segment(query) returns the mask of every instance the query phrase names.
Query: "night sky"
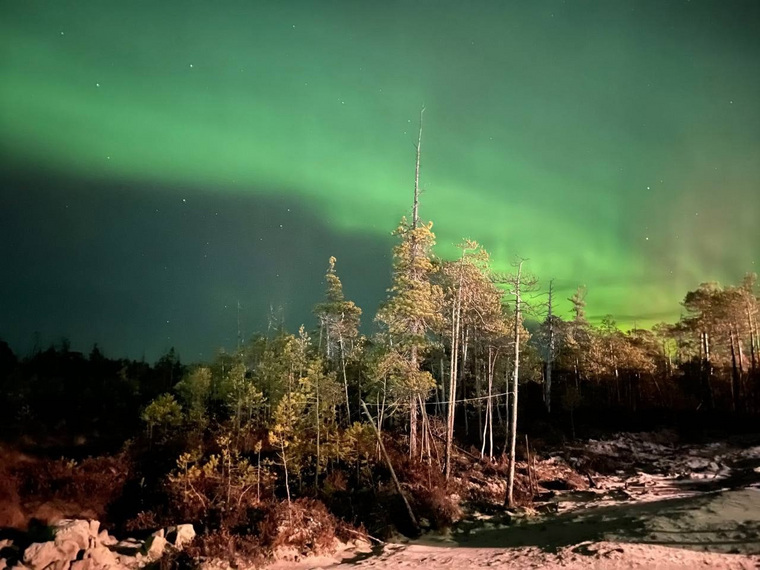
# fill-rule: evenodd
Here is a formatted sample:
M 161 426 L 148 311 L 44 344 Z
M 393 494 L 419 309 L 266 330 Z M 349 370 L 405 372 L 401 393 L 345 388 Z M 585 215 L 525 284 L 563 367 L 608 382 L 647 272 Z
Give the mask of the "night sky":
M 288 327 L 312 323 L 311 306 L 319 300 L 328 257 L 335 254 L 347 294 L 372 317 L 390 281 L 390 233 L 411 207 L 418 112 L 425 105 L 421 217 L 434 220 L 441 257 L 452 257 L 462 236 L 478 240 L 491 251 L 497 269 L 507 270 L 516 256 L 530 259 L 527 267 L 566 298 L 579 283 L 588 286 L 588 313 L 592 321 L 609 312 L 624 326 L 678 319 L 683 293 L 708 279 L 734 283 L 760 262 L 760 4 L 756 1 L 450 2 L 441 0 L 282 2 L 3 0 L 0 13 L 0 336 L 22 353 L 65 336 L 81 351 L 98 341 L 108 355 L 155 358 L 173 344 L 185 360 L 210 357 L 217 346 L 235 346 L 239 300 L 243 335 L 266 328 L 270 311 L 283 316 Z

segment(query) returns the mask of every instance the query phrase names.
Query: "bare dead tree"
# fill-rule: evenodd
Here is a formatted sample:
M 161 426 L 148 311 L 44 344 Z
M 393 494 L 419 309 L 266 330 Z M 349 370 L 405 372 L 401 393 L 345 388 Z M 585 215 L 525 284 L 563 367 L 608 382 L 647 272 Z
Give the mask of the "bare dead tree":
M 512 285 L 511 294 L 515 297 L 514 312 L 514 357 L 511 394 L 510 427 L 509 442 L 510 440 L 509 465 L 507 487 L 506 506 L 510 507 L 514 506 L 514 477 L 515 471 L 518 399 L 520 352 L 520 339 L 523 317 L 523 295 L 526 290 L 536 285 L 537 281 L 534 277 L 524 278 L 522 270 L 525 259 L 520 259 L 515 264 L 516 274 L 506 281 Z
M 423 115 L 425 108 L 424 106 L 420 109 L 419 127 L 418 138 L 416 146 L 415 182 L 414 191 L 413 209 L 412 224 L 412 228 L 415 229 L 418 227 L 419 219 L 418 213 L 419 201 L 419 195 L 420 191 L 419 186 L 420 170 L 421 148 L 423 125 Z
M 519 329 L 521 322 L 521 293 L 520 288 L 521 282 L 523 261 L 519 260 L 514 289 L 515 303 L 514 328 L 514 360 L 512 386 L 510 441 L 509 466 L 507 498 L 507 506 L 512 507 L 514 501 L 513 496 L 516 449 L 516 438 L 519 372 L 520 342 L 520 333 Z
M 547 316 L 548 332 L 548 340 L 545 381 L 544 390 L 544 397 L 547 413 L 551 413 L 551 399 L 552 377 L 552 373 L 555 345 L 554 326 L 552 309 L 553 293 L 553 280 L 549 282 L 548 299 L 548 312 Z

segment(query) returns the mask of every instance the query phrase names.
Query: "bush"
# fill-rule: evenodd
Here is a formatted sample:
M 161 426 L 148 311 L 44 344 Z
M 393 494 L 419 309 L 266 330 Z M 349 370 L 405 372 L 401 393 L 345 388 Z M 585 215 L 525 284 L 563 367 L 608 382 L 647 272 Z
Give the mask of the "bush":
M 45 520 L 61 517 L 97 518 L 101 520 L 106 520 L 111 505 L 118 500 L 130 475 L 132 466 L 125 455 L 105 456 L 84 459 L 80 463 L 70 459 L 44 460 L 21 464 L 15 473 L 20 482 L 19 495 L 29 511 L 29 515 Z
M 299 499 L 290 503 L 284 501 L 274 504 L 265 517 L 260 527 L 261 543 L 273 552 L 279 549 L 292 550 L 298 555 L 317 554 L 329 551 L 335 546 L 337 536 L 341 527 L 340 523 L 327 509 L 323 503 L 312 499 Z
M 230 528 L 246 523 L 249 509 L 259 506 L 263 499 L 271 496 L 275 475 L 266 467 L 259 464 L 253 465 L 232 446 L 230 436 L 222 435 L 217 440 L 220 450 L 218 454 L 212 454 L 204 461 L 196 454 L 184 453 L 177 459 L 177 467 L 167 478 L 168 489 L 174 506 L 180 519 L 200 522 L 211 528 Z

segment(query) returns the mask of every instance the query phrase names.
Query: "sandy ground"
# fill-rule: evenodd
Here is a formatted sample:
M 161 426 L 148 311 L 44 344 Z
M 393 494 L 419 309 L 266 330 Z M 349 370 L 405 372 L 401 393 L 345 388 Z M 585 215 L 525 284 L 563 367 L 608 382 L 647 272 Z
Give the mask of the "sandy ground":
M 462 536 L 430 536 L 405 544 L 388 544 L 376 553 L 357 554 L 349 550 L 344 552 L 342 561 L 335 557 L 306 560 L 300 563 L 278 563 L 273 568 L 333 568 L 338 569 L 361 568 L 386 569 L 396 568 L 519 569 L 531 568 L 598 569 L 647 568 L 657 569 L 690 568 L 760 569 L 760 490 L 750 488 L 737 491 L 718 492 L 696 497 L 594 508 L 504 528 L 489 529 Z
M 310 568 L 334 568 L 338 569 L 361 568 L 389 569 L 394 568 L 441 568 L 470 569 L 492 568 L 503 569 L 565 569 L 569 570 L 643 568 L 660 570 L 691 568 L 756 569 L 760 564 L 760 557 L 696 552 L 659 546 L 603 542 L 599 542 L 560 549 L 557 553 L 549 553 L 533 547 L 505 549 L 493 548 L 448 548 L 418 545 L 388 547 L 381 555 L 363 560 L 332 564 L 306 566 Z
M 501 525 L 493 519 L 459 526 L 446 535 L 427 535 L 415 541 L 388 544 L 371 552 L 348 548 L 335 556 L 276 563 L 272 569 L 360 568 L 387 569 L 395 568 L 518 569 L 535 568 L 598 569 L 649 568 L 653 569 L 692 568 L 760 569 L 760 447 L 721 444 L 693 447 L 639 440 L 637 436 L 626 435 L 610 442 L 588 442 L 586 449 L 630 462 L 629 470 L 610 475 L 596 474 L 597 488 L 584 492 L 570 492 L 557 495 L 557 514 L 520 518 L 507 525 Z

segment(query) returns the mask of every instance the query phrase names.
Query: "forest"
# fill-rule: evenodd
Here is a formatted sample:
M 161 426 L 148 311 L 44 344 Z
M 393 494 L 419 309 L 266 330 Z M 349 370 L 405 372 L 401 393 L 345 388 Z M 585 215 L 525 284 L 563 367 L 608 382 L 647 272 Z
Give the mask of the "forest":
M 155 363 L 109 358 L 95 345 L 88 356 L 71 350 L 66 341 L 20 357 L 0 343 L 0 427 L 4 441 L 1 527 L 25 529 L 51 515 L 96 517 L 118 531 L 139 533 L 177 522 L 192 523 L 199 532 L 190 554 L 262 561 L 284 544 L 304 553 L 322 550 L 335 537 L 367 536 L 379 542 L 398 532 L 414 537 L 424 530 L 446 528 L 459 518 L 466 504 L 489 510 L 522 508 L 537 498 L 529 462 L 531 448 L 560 447 L 578 439 L 621 430 L 672 429 L 743 430 L 757 421 L 760 404 L 758 301 L 755 274 L 732 286 L 706 283 L 684 294 L 680 321 L 622 332 L 610 315 L 593 327 L 585 317 L 586 290 L 580 286 L 571 297 L 572 314 L 559 315 L 551 280 L 541 295 L 529 261 L 518 260 L 508 275 L 493 271 L 488 252 L 473 240 L 462 241 L 457 259 L 437 258 L 432 223 L 419 221 L 416 200 L 412 220 L 403 219 L 395 232 L 391 286 L 376 315 L 367 315 L 344 294 L 336 258 L 326 260 L 323 300 L 313 308 L 314 319 L 293 333 L 274 320 L 266 331 L 219 352 L 211 362 L 183 363 L 173 348 Z M 465 492 L 463 482 L 474 468 L 498 485 Z M 13 462 L 11 449 L 36 458 Z

